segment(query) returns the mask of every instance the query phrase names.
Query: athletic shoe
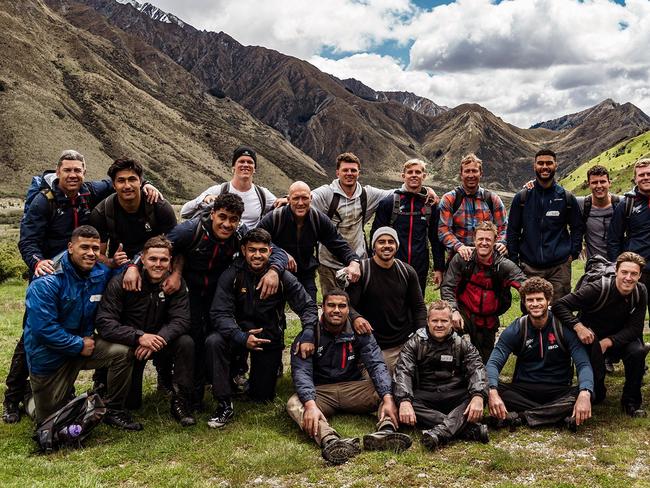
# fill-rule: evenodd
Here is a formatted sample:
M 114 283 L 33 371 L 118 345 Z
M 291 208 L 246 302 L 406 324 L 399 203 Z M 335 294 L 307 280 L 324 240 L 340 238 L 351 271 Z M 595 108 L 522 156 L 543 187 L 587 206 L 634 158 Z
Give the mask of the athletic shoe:
M 5 402 L 3 405 L 3 413 L 2 418 L 3 422 L 10 424 L 16 423 L 20 421 L 21 416 L 21 412 L 18 404 L 11 402 Z
M 423 430 L 422 433 L 421 443 L 429 450 L 433 451 L 439 448 L 442 444 L 440 439 L 433 429 L 429 430 Z
M 361 452 L 360 445 L 360 440 L 357 438 L 335 438 L 322 447 L 322 457 L 331 464 L 338 465 L 345 463 L 351 458 L 357 455 Z
M 487 425 L 480 423 L 467 423 L 463 430 L 459 433 L 459 437 L 462 439 L 474 441 L 478 441 L 482 443 L 487 444 L 489 441 L 488 429 Z
M 233 405 L 231 401 L 219 401 L 217 408 L 214 413 L 212 417 L 207 421 L 209 428 L 221 428 L 225 426 L 234 416 L 234 412 Z
M 133 420 L 130 414 L 127 410 L 116 410 L 112 409 L 107 411 L 103 419 L 104 422 L 112 426 L 118 427 L 125 430 L 139 431 L 143 429 L 143 425 L 140 423 Z
M 388 450 L 396 452 L 401 452 L 409 448 L 412 444 L 411 437 L 405 434 L 391 430 L 381 430 L 373 433 L 364 435 L 363 440 L 363 449 L 373 451 L 382 450 Z
M 186 402 L 184 399 L 178 396 L 174 396 L 171 401 L 171 406 L 170 408 L 172 416 L 184 427 L 191 426 L 196 424 L 196 420 L 187 409 Z

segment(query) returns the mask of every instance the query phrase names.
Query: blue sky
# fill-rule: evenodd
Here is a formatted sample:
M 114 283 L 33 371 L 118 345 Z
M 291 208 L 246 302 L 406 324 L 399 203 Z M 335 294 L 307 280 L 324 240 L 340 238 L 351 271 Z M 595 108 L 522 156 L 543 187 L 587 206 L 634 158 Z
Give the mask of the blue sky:
M 481 104 L 505 120 L 521 127 L 581 110 L 610 97 L 619 103 L 632 102 L 650 114 L 650 0 L 502 0 L 459 0 L 451 2 L 412 0 L 330 0 L 323 2 L 290 0 L 148 0 L 154 4 L 200 29 L 226 32 L 243 44 L 264 46 L 303 59 L 340 78 L 352 77 L 377 90 L 399 90 L 410 91 L 449 107 L 468 102 Z

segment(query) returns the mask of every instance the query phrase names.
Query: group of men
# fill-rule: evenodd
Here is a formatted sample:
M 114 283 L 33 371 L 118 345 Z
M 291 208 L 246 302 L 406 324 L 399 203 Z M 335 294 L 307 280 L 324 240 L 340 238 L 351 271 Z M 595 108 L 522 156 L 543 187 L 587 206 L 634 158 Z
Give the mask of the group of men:
M 597 165 L 587 173 L 592 195 L 578 200 L 555 181 L 556 156 L 551 150 L 539 150 L 534 159 L 535 180 L 515 195 L 508 216 L 500 196 L 480 186 L 483 162 L 471 153 L 460 161 L 460 186 L 439 198 L 425 185 L 426 163 L 416 159 L 403 163 L 401 189 L 381 190 L 358 182 L 362 163 L 352 152 L 337 157 L 335 180 L 312 191 L 305 182 L 294 182 L 283 199 L 253 183 L 258 158 L 252 147 L 240 146 L 232 153 L 233 180 L 212 187 L 183 206 L 179 224 L 169 203 L 144 179 L 142 166 L 133 159 L 117 159 L 108 170 L 109 179 L 85 183 L 85 158 L 74 150 L 63 151 L 53 175 L 46 175 L 25 205 L 19 247 L 30 272 L 23 333 L 13 356 L 5 394 L 3 421 L 20 421 L 20 403 L 33 399 L 35 420 L 40 423 L 74 396 L 74 383 L 80 369 L 95 369 L 95 385 L 107 401 L 106 423 L 133 431 L 143 428 L 129 413 L 141 405 L 143 370 L 149 358 L 155 363 L 160 387 L 169 391 L 171 414 L 183 427 L 195 424 L 209 384 L 215 407 L 207 424 L 220 429 L 234 418 L 233 395 L 244 386 L 251 401 L 272 401 L 282 368 L 287 302 L 302 324 L 291 348 L 291 369 L 296 393 L 287 402 L 287 412 L 320 447 L 324 458 L 337 465 L 360 452 L 360 439 L 342 439 L 326 419 L 338 411 L 378 414 L 377 430 L 363 437 L 363 448 L 404 450 L 411 445 L 411 436 L 399 431 L 400 425 L 421 427 L 423 444 L 433 450 L 458 437 L 488 442 L 488 429 L 483 416 L 495 426 L 562 424 L 573 430 L 591 416 L 591 404 L 605 399 L 605 361 L 622 359 L 626 371 L 621 406 L 629 416 L 643 416 L 641 390 L 646 351 L 642 339 L 647 296 L 650 225 L 650 159 L 635 163 L 635 189 L 621 198 L 610 195 L 608 170 Z M 606 254 L 616 270 L 571 292 L 571 261 L 580 255 L 584 236 L 588 257 Z M 495 345 L 500 316 L 511 306 L 510 288 L 519 289 L 523 315 L 501 333 Z M 511 353 L 518 357 L 512 383 L 501 383 L 498 376 Z M 442 296 L 427 307 L 424 296 L 430 278 Z M 316 302 L 318 273 L 323 301 L 320 319 Z M 369 243 L 363 227 L 373 219 Z M 578 374 L 578 387 L 572 387 L 574 363 Z

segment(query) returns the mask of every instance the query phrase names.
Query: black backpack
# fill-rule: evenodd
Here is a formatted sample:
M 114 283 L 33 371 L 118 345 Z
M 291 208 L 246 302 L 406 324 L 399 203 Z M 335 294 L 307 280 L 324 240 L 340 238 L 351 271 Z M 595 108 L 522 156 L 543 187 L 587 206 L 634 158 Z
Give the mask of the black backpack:
M 452 207 L 452 217 L 456 211 L 460 208 L 466 196 L 464 189 L 459 185 L 455 190 L 455 196 L 454 201 Z M 486 189 L 483 189 L 483 198 L 487 205 L 489 209 L 492 216 L 494 216 L 494 204 L 493 199 L 492 192 Z
M 37 425 L 33 438 L 37 443 L 40 450 L 45 453 L 49 453 L 64 446 L 75 447 L 81 447 L 81 443 L 102 420 L 106 412 L 106 408 L 100 396 L 95 393 L 83 393 L 46 418 Z M 81 431 L 72 436 L 66 435 L 66 430 L 72 430 L 71 427 Z
M 404 215 L 409 216 L 413 215 L 418 216 L 422 215 L 422 211 L 408 212 L 402 212 L 400 209 L 400 194 L 396 192 L 393 195 L 393 206 L 389 224 L 387 225 L 393 228 L 395 222 L 400 215 Z M 424 214 L 427 224 L 428 228 L 431 224 L 432 206 L 425 203 L 424 208 Z
M 570 350 L 565 338 L 564 333 L 563 326 L 556 321 L 555 317 L 552 317 L 552 327 L 559 346 L 562 351 L 570 354 Z M 523 353 L 526 347 L 528 327 L 528 315 L 524 315 L 518 319 L 520 327 L 520 338 L 521 344 L 519 354 Z
M 583 221 L 586 223 L 589 217 L 592 206 L 592 195 L 588 195 L 584 197 L 583 209 L 582 213 Z M 612 209 L 615 210 L 621 200 L 621 196 L 613 194 L 611 198 Z M 626 209 L 625 213 L 626 217 L 630 216 L 632 207 L 630 199 L 626 199 Z

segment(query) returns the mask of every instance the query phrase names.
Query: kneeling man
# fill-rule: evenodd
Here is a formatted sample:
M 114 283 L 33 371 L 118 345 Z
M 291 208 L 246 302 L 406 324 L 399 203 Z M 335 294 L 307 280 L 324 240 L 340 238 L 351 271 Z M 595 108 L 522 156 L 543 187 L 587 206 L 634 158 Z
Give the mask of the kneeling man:
M 163 292 L 163 283 L 169 274 L 172 254 L 172 244 L 165 236 L 156 236 L 145 242 L 142 255 L 141 286 L 139 291 L 128 291 L 123 288 L 124 273 L 114 277 L 108 285 L 98 310 L 96 324 L 100 336 L 107 340 L 134 348 L 136 358 L 127 405 L 131 408 L 140 408 L 142 396 L 142 376 L 147 360 L 156 358 L 173 364 L 171 413 L 182 426 L 188 426 L 196 423 L 189 410 L 193 380 L 194 343 L 189 333 L 190 327 L 188 291 L 181 277 L 180 289 L 171 293 Z
M 563 325 L 553 316 L 548 307 L 553 296 L 553 285 L 543 278 L 534 277 L 524 281 L 519 292 L 528 314 L 516 320 L 503 331 L 486 365 L 489 385 L 489 408 L 491 416 L 509 423 L 511 427 L 525 423 L 531 427 L 561 423 L 573 431 L 591 416 L 591 399 L 594 389 L 593 373 L 587 353 L 574 331 Z M 508 384 L 499 382 L 499 374 L 511 353 L 517 357 L 512 383 Z M 578 387 L 572 387 L 573 373 L 572 359 L 576 367 L 579 383 Z
M 364 448 L 370 450 L 392 449 L 399 452 L 411 446 L 410 436 L 396 432 L 398 424 L 396 407 L 392 395 L 392 383 L 380 349 L 373 335 L 356 335 L 349 319 L 349 298 L 346 292 L 339 289 L 332 289 L 323 297 L 323 314 L 316 330 L 316 352 L 308 358 L 299 353 L 301 337 L 297 337 L 292 350 L 291 368 L 296 392 L 287 402 L 287 412 L 321 448 L 323 458 L 334 464 L 341 464 L 360 452 L 359 438 L 342 439 L 326 420 L 337 412 L 358 413 L 369 413 L 378 410 L 379 423 L 377 432 L 364 436 Z M 363 364 L 372 381 L 363 378 L 361 368 Z
M 458 436 L 470 440 L 479 440 L 484 443 L 489 442 L 487 426 L 478 422 L 483 418 L 484 401 L 487 397 L 487 381 L 485 368 L 476 347 L 452 330 L 452 309 L 448 302 L 438 299 L 429 306 L 427 327 L 419 329 L 404 345 L 396 365 L 394 389 L 395 398 L 399 406 L 399 419 L 402 424 L 415 425 L 429 429 L 423 432 L 422 443 L 430 449 L 435 449 Z

